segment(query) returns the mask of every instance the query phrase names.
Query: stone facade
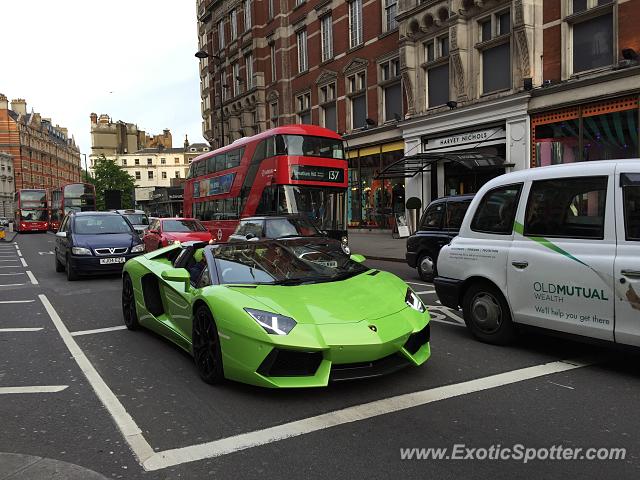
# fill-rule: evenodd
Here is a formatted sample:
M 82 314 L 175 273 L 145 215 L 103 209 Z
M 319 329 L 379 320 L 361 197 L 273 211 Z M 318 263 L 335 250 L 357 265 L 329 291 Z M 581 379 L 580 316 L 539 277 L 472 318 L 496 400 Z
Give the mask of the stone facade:
M 12 218 L 14 213 L 13 210 L 13 200 L 15 191 L 14 184 L 14 173 L 12 156 L 4 152 L 0 151 L 0 216 L 3 217 Z

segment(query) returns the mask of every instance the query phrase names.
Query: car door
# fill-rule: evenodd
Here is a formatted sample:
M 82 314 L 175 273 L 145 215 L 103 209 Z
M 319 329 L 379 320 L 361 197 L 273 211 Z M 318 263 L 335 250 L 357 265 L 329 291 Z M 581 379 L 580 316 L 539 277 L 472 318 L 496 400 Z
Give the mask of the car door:
M 151 251 L 156 249 L 159 242 L 159 237 L 158 233 L 160 229 L 161 221 L 155 220 L 151 225 L 148 231 L 144 233 L 143 240 L 145 247 L 145 251 Z
M 55 237 L 55 245 L 54 252 L 60 262 L 64 264 L 66 257 L 66 247 L 64 241 L 63 243 L 64 238 L 56 234 Z M 61 226 L 60 224 L 59 232 L 66 232 L 66 226 L 68 222 L 69 217 L 68 216 L 63 219 Z
M 612 168 L 607 165 L 589 167 L 589 175 L 581 175 L 541 178 L 528 184 L 519 208 L 515 226 L 515 234 L 507 264 L 507 290 L 514 321 L 527 324 L 604 340 L 613 340 L 614 302 L 612 272 L 616 246 L 614 208 L 614 191 Z
M 614 281 L 616 286 L 615 311 L 615 341 L 621 343 L 640 347 L 640 166 L 635 162 L 630 164 L 619 165 L 616 177 L 616 194 L 617 248 L 614 266 Z

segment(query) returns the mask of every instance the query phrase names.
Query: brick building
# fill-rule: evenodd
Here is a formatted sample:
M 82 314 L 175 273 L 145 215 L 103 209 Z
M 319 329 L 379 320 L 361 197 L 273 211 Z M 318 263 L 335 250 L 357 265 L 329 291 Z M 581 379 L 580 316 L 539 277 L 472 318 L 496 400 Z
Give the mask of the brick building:
M 199 47 L 210 55 L 200 60 L 203 127 L 204 136 L 215 146 L 279 125 L 291 123 L 313 123 L 332 129 L 343 135 L 348 143 L 350 185 L 348 218 L 351 226 L 387 226 L 391 212 L 404 210 L 404 182 L 392 180 L 381 181 L 374 178 L 380 170 L 402 157 L 404 147 L 398 123 L 404 117 L 407 105 L 401 80 L 396 17 L 397 0 L 348 1 L 329 0 L 197 0 Z M 220 121 L 220 99 L 222 99 L 223 122 Z
M 544 54 L 543 67 L 544 87 L 534 89 L 530 103 L 531 125 L 531 150 L 530 163 L 532 167 L 552 164 L 591 160 L 640 157 L 640 56 L 640 30 L 637 25 L 640 18 L 640 0 L 544 0 L 543 33 Z
M 69 138 L 67 129 L 53 124 L 50 118 L 42 118 L 40 114 L 35 112 L 27 113 L 27 105 L 24 99 L 17 99 L 12 101 L 10 107 L 6 95 L 0 94 L 0 150 L 10 154 L 13 158 L 13 173 L 15 189 L 30 188 L 53 188 L 67 183 L 80 181 L 81 176 L 80 152 L 73 138 Z

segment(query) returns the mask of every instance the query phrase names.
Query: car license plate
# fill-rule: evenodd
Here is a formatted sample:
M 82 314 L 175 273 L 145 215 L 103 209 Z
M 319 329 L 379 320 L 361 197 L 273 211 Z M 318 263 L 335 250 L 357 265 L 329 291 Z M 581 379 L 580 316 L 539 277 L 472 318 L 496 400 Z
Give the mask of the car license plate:
M 98 261 L 101 265 L 106 264 L 114 264 L 125 263 L 126 260 L 125 257 L 114 257 L 112 258 L 102 258 Z
M 314 261 L 314 263 L 316 263 L 326 267 L 333 268 L 337 268 L 338 266 L 338 262 L 336 261 Z

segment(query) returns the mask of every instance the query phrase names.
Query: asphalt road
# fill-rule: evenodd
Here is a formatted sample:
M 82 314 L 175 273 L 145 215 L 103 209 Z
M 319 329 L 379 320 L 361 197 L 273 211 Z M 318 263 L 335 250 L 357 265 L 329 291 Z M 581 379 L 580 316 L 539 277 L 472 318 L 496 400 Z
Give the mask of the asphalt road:
M 260 389 L 230 382 L 214 388 L 201 382 L 190 358 L 177 348 L 146 331 L 131 332 L 121 328 L 120 277 L 84 279 L 73 283 L 54 271 L 52 234 L 19 235 L 13 244 L 0 244 L 0 452 L 33 456 L 75 464 L 111 478 L 141 479 L 268 478 L 512 478 L 519 475 L 546 478 L 637 478 L 640 473 L 640 417 L 636 412 L 640 389 L 639 355 L 530 333 L 508 348 L 483 345 L 470 337 L 459 314 L 439 305 L 430 285 L 420 281 L 413 270 L 401 263 L 369 261 L 371 267 L 392 271 L 410 283 L 429 306 L 432 317 L 432 357 L 423 367 L 407 369 L 383 378 L 332 385 L 325 389 L 285 391 Z M 401 448 L 453 448 L 457 444 L 479 449 L 520 444 L 527 448 L 576 447 L 626 447 L 625 460 L 598 461 L 504 460 L 401 460 Z M 120 421 L 138 428 L 123 433 L 111 414 L 116 410 Z M 144 468 L 135 456 L 149 447 Z

